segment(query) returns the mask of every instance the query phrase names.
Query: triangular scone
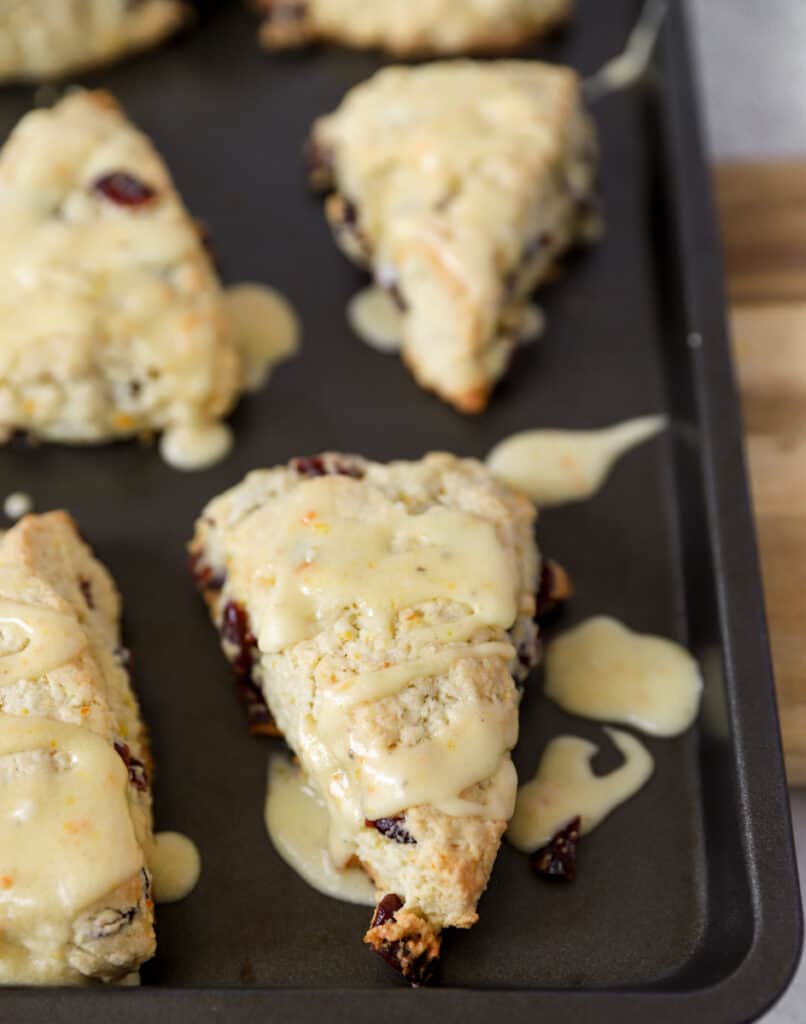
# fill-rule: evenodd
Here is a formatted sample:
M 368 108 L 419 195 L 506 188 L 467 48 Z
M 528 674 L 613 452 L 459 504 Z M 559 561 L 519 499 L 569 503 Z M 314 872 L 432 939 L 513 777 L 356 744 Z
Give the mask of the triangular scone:
M 0 6 L 0 79 L 48 79 L 93 66 L 112 62 L 129 54 L 157 44 L 185 23 L 192 14 L 192 7 L 183 0 L 82 0 L 5 0 Z
M 522 45 L 553 28 L 570 16 L 573 0 L 257 0 L 257 7 L 266 17 L 261 30 L 261 42 L 270 49 L 294 47 L 323 40 L 358 48 L 380 48 L 399 56 L 440 55 L 508 50 Z
M 478 62 L 458 61 L 385 69 L 350 91 L 336 112 L 319 119 L 313 128 L 310 150 L 312 184 L 332 192 L 325 207 L 337 240 L 348 256 L 371 270 L 378 284 L 392 291 L 403 314 L 402 356 L 420 383 L 465 413 L 484 409 L 493 386 L 509 366 L 530 292 L 551 273 L 558 256 L 582 236 L 589 222 L 597 151 L 592 124 L 582 108 L 578 76 L 568 68 L 523 61 Z
M 3 829 L 0 851 L 0 983 L 77 983 L 88 977 L 115 981 L 133 972 L 154 953 L 153 906 L 145 853 L 152 836 L 149 748 L 127 672 L 128 655 L 119 638 L 120 597 L 109 574 L 95 558 L 66 512 L 26 516 L 0 540 L 0 743 L 0 817 Z
M 219 283 L 198 228 L 183 205 L 164 164 L 145 135 L 132 126 L 109 93 L 76 91 L 49 109 L 35 110 L 21 119 L 0 153 L 0 436 L 19 428 L 42 438 L 83 444 L 186 424 L 211 422 L 224 415 L 237 399 L 240 360 L 227 328 Z
M 331 854 L 338 867 L 357 859 L 371 878 L 380 902 L 365 940 L 415 983 L 424 979 L 438 954 L 441 929 L 472 926 L 516 797 L 516 776 L 509 754 L 518 737 L 518 685 L 536 660 L 535 594 L 538 572 L 531 503 L 497 482 L 479 461 L 434 453 L 417 462 L 374 463 L 355 456 L 327 454 L 248 474 L 242 483 L 210 502 L 199 519 L 191 548 L 194 571 L 235 671 L 261 690 L 280 730 L 325 801 L 329 813 Z

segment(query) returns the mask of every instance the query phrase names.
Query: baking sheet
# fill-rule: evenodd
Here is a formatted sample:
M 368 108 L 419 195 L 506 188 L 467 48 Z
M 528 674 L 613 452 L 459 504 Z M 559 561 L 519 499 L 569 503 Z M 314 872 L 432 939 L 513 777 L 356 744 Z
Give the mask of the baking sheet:
M 318 199 L 307 192 L 300 151 L 312 120 L 383 63 L 377 56 L 326 49 L 269 58 L 256 48 L 254 19 L 235 2 L 209 10 L 199 27 L 160 50 L 79 80 L 111 89 L 163 153 L 189 208 L 209 226 L 224 282 L 267 281 L 290 297 L 303 321 L 303 349 L 258 396 L 246 396 L 232 418 L 237 444 L 227 461 L 205 472 L 182 475 L 136 443 L 77 449 L 16 443 L 0 452 L 1 486 L 32 493 L 38 510 L 68 507 L 123 591 L 125 634 L 135 658 L 134 678 L 154 743 L 157 826 L 188 832 L 203 853 L 202 879 L 190 899 L 158 909 L 158 952 L 138 991 L 0 993 L 0 1009 L 57 1019 L 132 1019 L 156 1011 L 169 1020 L 205 1015 L 224 1019 L 409 1018 L 483 1020 L 491 1010 L 530 1020 L 539 1009 L 576 1014 L 573 1020 L 740 1020 L 757 1013 L 783 986 L 800 944 L 797 891 L 733 385 L 723 327 L 719 269 L 679 11 L 672 12 L 653 79 L 639 90 L 606 98 L 594 109 L 602 145 L 601 189 L 609 228 L 601 245 L 568 261 L 565 276 L 539 296 L 550 324 L 543 340 L 523 351 L 483 417 L 463 418 L 418 388 L 398 361 L 362 347 L 345 323 L 345 304 L 366 279 L 335 249 Z M 600 494 L 586 504 L 544 512 L 537 528 L 541 549 L 570 569 L 577 591 L 559 628 L 600 612 L 688 644 L 700 659 L 707 683 L 703 712 L 696 729 L 672 742 L 644 738 L 657 763 L 652 783 L 582 842 L 578 880 L 571 886 L 550 886 L 531 876 L 526 859 L 504 844 L 473 930 L 445 935 L 439 991 L 411 992 L 361 941 L 369 911 L 321 897 L 285 866 L 270 846 L 262 821 L 268 753 L 279 744 L 250 737 L 214 632 L 186 571 L 185 545 L 203 503 L 251 469 L 331 447 L 385 460 L 441 449 L 479 457 L 513 430 L 535 427 L 595 427 L 657 410 L 672 414 L 672 430 L 624 459 Z M 575 25 L 533 51 L 590 73 L 620 49 L 638 11 L 634 0 L 581 0 Z M 566 715 L 542 697 L 538 671 L 526 687 L 516 765 L 530 775 L 549 736 L 568 731 L 603 743 L 602 769 L 615 760 L 600 727 Z M 0 93 L 0 133 L 5 134 L 34 101 L 32 88 Z

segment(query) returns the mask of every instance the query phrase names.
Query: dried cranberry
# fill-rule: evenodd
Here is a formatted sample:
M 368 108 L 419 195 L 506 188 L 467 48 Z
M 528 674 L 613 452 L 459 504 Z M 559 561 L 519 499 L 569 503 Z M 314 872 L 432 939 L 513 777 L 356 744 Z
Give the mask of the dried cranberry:
M 93 184 L 93 190 L 101 194 L 105 198 L 116 204 L 129 207 L 139 207 L 152 201 L 156 194 L 155 189 L 127 171 L 114 171 L 101 176 Z
M 269 710 L 264 697 L 262 693 L 249 676 L 241 676 L 236 679 L 239 696 L 246 710 L 248 729 L 251 735 L 272 736 L 280 736 L 281 734 Z
M 384 896 L 376 906 L 371 923 L 371 928 L 379 927 L 388 921 L 394 919 L 396 913 L 403 905 L 403 899 L 397 894 L 392 893 Z
M 292 460 L 291 464 L 291 468 L 301 476 L 310 477 L 314 477 L 327 475 L 323 459 L 317 456 L 312 457 L 303 457 Z
M 387 838 L 401 844 L 411 844 L 416 845 L 417 841 L 406 828 L 402 824 L 405 820 L 405 816 L 402 815 L 390 818 L 381 818 L 374 820 L 366 819 L 365 826 L 377 828 L 376 829 Z
M 310 138 L 305 145 L 304 152 L 304 157 L 310 180 L 314 188 L 325 188 L 331 180 L 333 159 L 332 154 L 313 138 Z
M 189 555 L 189 566 L 191 574 L 196 585 L 200 590 L 221 590 L 225 581 L 225 574 L 221 573 L 216 573 L 208 566 L 204 564 L 201 552 L 195 551 Z
M 88 578 L 81 575 L 78 579 L 79 586 L 87 606 L 91 610 L 95 608 L 91 584 Z
M 565 570 L 557 562 L 544 559 L 541 566 L 540 580 L 536 597 L 535 619 L 542 626 L 547 624 L 561 608 L 565 601 L 571 596 L 572 590 L 570 580 Z
M 114 747 L 126 766 L 130 783 L 138 790 L 142 792 L 146 791 L 148 787 L 148 778 L 144 763 L 133 756 L 127 743 L 115 741 Z
M 243 606 L 235 602 L 230 601 L 225 605 L 222 618 L 221 635 L 229 643 L 237 648 L 237 652 L 231 662 L 237 675 L 248 676 L 251 671 L 253 660 L 252 652 L 256 645 L 256 639 L 251 632 L 248 616 Z
M 257 641 L 251 631 L 248 616 L 242 605 L 231 601 L 224 606 L 220 633 L 225 640 L 236 648 L 236 653 L 230 662 L 234 670 L 239 696 L 245 707 L 247 715 L 248 727 L 251 734 L 275 736 L 281 735 L 278 730 L 261 691 L 251 678 L 251 673 Z
M 374 929 L 380 929 L 389 922 L 395 921 L 397 913 L 403 905 L 403 900 L 399 895 L 392 893 L 384 896 L 378 904 L 374 912 L 369 931 L 364 938 L 390 967 L 402 974 L 414 986 L 427 983 L 434 973 L 439 953 L 439 941 L 433 935 L 430 943 L 422 943 L 422 936 L 413 935 L 392 939 L 385 938 L 383 934 L 373 934 Z
M 546 879 L 573 882 L 576 876 L 577 845 L 579 841 L 581 820 L 578 815 L 563 829 L 558 832 L 547 845 L 536 851 L 531 860 L 531 866 L 535 872 Z
M 352 460 L 330 455 L 328 456 L 315 456 L 295 458 L 290 463 L 290 468 L 303 477 L 314 477 L 337 474 L 350 477 L 354 479 L 362 479 L 364 475 L 363 469 Z

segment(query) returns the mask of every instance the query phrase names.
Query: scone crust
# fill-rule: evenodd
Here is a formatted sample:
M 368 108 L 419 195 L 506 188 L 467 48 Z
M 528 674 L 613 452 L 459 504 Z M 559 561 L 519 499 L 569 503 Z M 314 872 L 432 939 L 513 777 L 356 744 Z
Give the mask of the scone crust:
M 220 286 L 195 222 L 189 217 L 164 164 L 147 137 L 128 122 L 114 98 L 104 91 L 77 91 L 47 110 L 34 110 L 20 121 L 0 154 L 0 356 L 0 435 L 21 429 L 37 437 L 71 443 L 90 443 L 163 429 L 175 425 L 215 420 L 231 409 L 239 388 L 240 360 L 226 323 Z
M 536 660 L 535 593 L 539 567 L 532 532 L 534 511 L 529 501 L 499 485 L 480 462 L 434 453 L 419 461 L 378 464 L 355 456 L 327 453 L 310 459 L 293 460 L 288 466 L 252 472 L 242 483 L 212 501 L 200 516 L 190 550 L 195 576 L 222 636 L 222 646 L 233 665 L 262 691 L 273 716 L 292 749 L 299 750 L 302 722 L 316 701 L 317 680 L 328 658 L 342 659 L 347 666 L 383 656 L 385 665 L 407 660 L 409 639 L 405 634 L 378 652 L 364 648 L 360 625 L 347 614 L 313 640 L 272 656 L 262 655 L 250 633 L 250 603 L 244 581 L 257 570 L 261 553 L 254 551 L 255 565 L 238 564 L 231 555 L 233 540 L 251 514 L 301 486 L 312 475 L 344 475 L 356 481 L 356 508 L 369 496 L 403 504 L 415 514 L 436 504 L 464 510 L 489 521 L 519 568 L 518 617 L 507 637 L 485 629 L 484 639 L 507 639 L 519 651 L 513 665 L 499 656 L 461 657 L 443 674 L 415 680 L 399 694 L 356 709 L 351 727 L 359 745 L 379 743 L 393 747 L 419 742 L 429 729 L 424 710 L 435 702 L 449 709 L 469 697 L 482 707 L 507 707 L 516 715 L 519 695 L 514 676 L 520 680 Z M 469 928 L 477 919 L 476 904 L 486 886 L 507 821 L 491 817 L 450 815 L 428 804 L 408 807 L 399 821 L 405 840 L 390 838 L 388 826 L 367 822 L 357 834 L 355 856 L 371 878 L 379 895 L 396 894 L 403 908 L 396 916 L 395 943 L 406 930 L 406 943 L 396 947 L 405 974 L 407 962 L 423 971 L 439 950 L 439 932 L 446 926 Z M 366 940 L 382 952 L 391 941 L 390 924 L 380 931 L 370 929 Z M 483 802 L 493 780 L 485 779 L 462 794 L 463 799 Z M 238 637 L 231 628 L 236 608 L 242 624 Z M 502 770 L 512 770 L 508 757 Z
M 158 44 L 189 21 L 193 14 L 192 7 L 184 0 L 140 0 L 134 4 L 129 0 L 10 0 L 0 8 L 0 80 L 44 80 L 57 78 L 98 65 L 109 63 Z
M 597 152 L 592 123 L 582 108 L 578 76 L 570 69 L 526 61 L 483 62 L 460 60 L 385 69 L 349 92 L 338 109 L 314 123 L 309 150 L 313 186 L 331 192 L 324 207 L 338 244 L 350 259 L 371 271 L 377 284 L 391 290 L 403 313 L 402 357 L 420 384 L 466 413 L 484 409 L 496 381 L 505 373 L 519 340 L 518 329 L 530 292 L 551 275 L 561 254 L 583 238 L 590 219 Z
M 260 35 L 261 43 L 269 49 L 288 49 L 316 42 L 329 42 L 361 49 L 381 49 L 400 58 L 512 51 L 547 33 L 569 18 L 573 7 L 573 0 L 495 0 L 482 3 L 475 0 L 393 0 L 304 0 L 256 0 L 257 9 L 265 16 Z
M 120 596 L 110 575 L 81 538 L 75 523 L 67 513 L 59 511 L 38 515 L 27 515 L 0 540 L 0 568 L 20 569 L 26 581 L 23 590 L 2 593 L 2 598 L 22 601 L 57 611 L 77 621 L 86 632 L 87 646 L 66 663 L 52 669 L 38 679 L 23 679 L 0 688 L 0 715 L 50 719 L 88 729 L 114 744 L 129 769 L 128 803 L 136 837 L 144 849 L 152 834 L 152 814 L 150 786 L 151 760 L 148 739 L 127 671 L 128 653 L 120 641 Z M 94 905 L 85 909 L 73 922 L 71 944 L 67 952 L 64 980 L 79 981 L 86 977 L 114 982 L 137 970 L 155 951 L 150 875 L 146 867 Z

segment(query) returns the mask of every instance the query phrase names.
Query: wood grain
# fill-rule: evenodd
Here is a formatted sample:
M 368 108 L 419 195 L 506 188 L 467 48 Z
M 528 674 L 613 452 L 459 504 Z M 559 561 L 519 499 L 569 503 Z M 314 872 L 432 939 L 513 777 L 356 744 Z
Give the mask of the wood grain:
M 806 784 L 806 162 L 775 165 L 727 165 L 717 168 L 716 176 L 732 314 L 733 339 L 745 421 L 748 456 L 787 767 L 791 783 Z
M 717 193 L 725 250 L 729 292 L 732 301 L 743 304 L 806 300 L 806 162 L 797 161 L 782 163 L 724 163 L 716 168 Z

